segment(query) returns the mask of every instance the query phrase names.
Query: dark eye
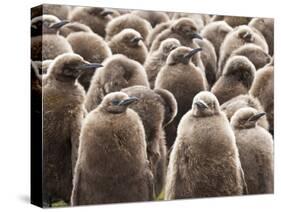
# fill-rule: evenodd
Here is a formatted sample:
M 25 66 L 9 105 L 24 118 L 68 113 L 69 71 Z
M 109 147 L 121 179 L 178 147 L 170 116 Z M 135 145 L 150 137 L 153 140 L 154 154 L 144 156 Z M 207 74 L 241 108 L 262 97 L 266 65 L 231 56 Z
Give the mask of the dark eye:
M 114 105 L 118 105 L 120 101 L 115 99 L 116 100 L 112 100 L 112 104 Z

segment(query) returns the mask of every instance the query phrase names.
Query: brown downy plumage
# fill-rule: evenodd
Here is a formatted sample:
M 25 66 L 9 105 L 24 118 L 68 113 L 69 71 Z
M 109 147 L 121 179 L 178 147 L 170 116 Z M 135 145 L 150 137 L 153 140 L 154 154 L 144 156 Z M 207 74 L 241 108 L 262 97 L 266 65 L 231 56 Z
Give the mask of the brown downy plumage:
M 239 55 L 247 57 L 254 65 L 256 69 L 257 70 L 263 67 L 267 64 L 271 62 L 272 59 L 270 55 L 263 50 L 260 46 L 253 44 L 246 44 L 237 49 L 232 52 L 231 56 L 235 55 Z
M 259 99 L 267 115 L 267 118 L 270 126 L 269 129 L 273 136 L 274 132 L 274 68 L 272 65 L 268 65 L 263 68 L 257 71 L 256 76 L 250 91 L 250 94 Z
M 177 136 L 174 146 L 171 153 L 168 167 L 167 180 L 165 190 L 165 200 L 189 198 L 209 197 L 222 196 L 241 195 L 247 192 L 247 186 L 244 179 L 244 174 L 240 162 L 234 134 L 226 117 L 220 110 L 218 101 L 212 93 L 205 91 L 195 95 L 193 102 L 192 109 L 183 116 L 178 127 Z
M 49 4 L 44 4 L 43 7 L 43 14 L 49 15 L 53 15 L 57 17 L 62 20 L 64 20 L 68 19 L 69 13 L 71 9 L 70 10 L 70 6 L 66 5 Z
M 248 189 L 249 194 L 258 194 L 273 193 L 274 189 L 274 177 L 273 146 L 273 140 L 271 134 L 263 128 L 256 124 L 258 120 L 266 114 L 263 112 L 259 112 L 252 108 L 242 108 L 235 113 L 231 119 L 231 124 L 234 130 L 236 141 L 238 147 L 241 164 L 244 171 L 245 179 Z
M 144 63 L 148 53 L 147 48 L 143 41 L 143 38 L 139 32 L 134 30 L 134 29 L 127 28 L 112 37 L 112 38 L 108 43 L 109 46 L 113 54 L 122 54 L 126 56 L 131 59 L 135 60 L 142 64 Z
M 166 174 L 167 158 L 167 152 L 165 134 L 164 130 L 164 126 L 166 126 L 173 120 L 177 113 L 177 103 L 173 95 L 168 91 L 164 89 L 160 89 L 152 90 L 146 87 L 142 86 L 134 86 L 132 87 L 126 88 L 120 91 L 124 92 L 130 96 L 134 96 L 140 99 L 136 104 L 131 105 L 130 108 L 137 112 L 141 119 L 144 126 L 146 136 L 147 150 L 148 159 L 151 165 L 154 177 L 155 194 L 158 196 L 162 190 L 165 183 Z
M 93 78 L 92 77 L 91 85 L 87 93 L 85 104 L 86 108 L 89 112 L 97 107 L 101 102 L 105 95 L 112 92 L 119 91 L 124 88 L 136 85 L 141 85 L 149 87 L 149 83 L 148 82 L 146 73 L 142 65 L 139 63 L 126 57 L 126 56 L 119 54 L 110 57 L 104 61 L 104 67 L 97 70 Z
M 181 45 L 179 41 L 177 39 L 173 38 L 169 38 L 161 42 L 159 49 L 155 51 L 148 55 L 144 64 L 144 67 L 147 73 L 149 84 L 150 82 L 150 88 L 154 88 L 155 79 L 156 79 L 158 73 L 165 64 L 166 62 L 166 60 L 171 51 L 180 46 Z
M 155 88 L 157 89 L 161 88 L 170 91 L 175 97 L 177 101 L 178 105 L 178 111 L 177 115 L 171 124 L 168 125 L 165 129 L 167 140 L 167 145 L 169 149 L 172 146 L 176 137 L 176 133 L 178 124 L 182 116 L 190 109 L 192 104 L 193 98 L 197 93 L 201 91 L 206 90 L 206 86 L 204 82 L 204 76 L 201 70 L 192 63 L 191 60 L 192 57 L 202 49 L 191 49 L 187 47 L 178 47 L 170 53 L 165 64 L 158 74 L 155 83 Z
M 232 27 L 236 27 L 242 25 L 246 25 L 250 22 L 252 18 L 250 17 L 233 16 L 226 16 L 216 15 L 212 17 L 211 21 L 215 22 L 216 21 L 224 21 L 229 25 Z
M 227 34 L 233 30 L 225 21 L 215 21 L 217 22 L 212 22 L 208 24 L 202 29 L 201 33 L 200 33 L 202 37 L 207 39 L 212 43 L 214 47 L 216 52 L 217 58 L 219 58 L 220 54 L 219 55 L 220 49 L 220 47 L 223 41 Z
M 31 37 L 32 35 L 31 42 L 31 56 L 32 60 L 37 61 L 52 59 L 63 53 L 72 53 L 72 49 L 70 45 L 67 41 L 63 36 L 58 35 L 58 30 L 64 25 L 68 23 L 68 21 L 61 21 L 56 17 L 52 15 L 45 15 L 33 18 L 31 22 Z
M 101 63 L 107 58 L 111 56 L 111 51 L 107 44 L 103 39 L 103 38 L 98 35 L 94 33 L 88 32 L 78 32 L 70 34 L 67 38 L 67 40 L 71 45 L 74 52 L 80 55 L 86 60 L 92 63 Z M 87 71 L 82 74 L 79 78 L 79 82 L 82 84 L 86 91 L 89 89 L 90 84 L 92 77 L 94 73 L 90 71 Z
M 164 12 L 156 11 L 150 11 L 136 10 L 138 11 L 133 11 L 132 14 L 136 15 L 146 20 L 150 23 L 153 28 L 159 24 L 166 22 L 170 20 L 168 15 Z
M 136 97 L 130 97 L 126 94 L 122 92 L 114 92 L 106 95 L 99 107 L 88 114 L 83 124 L 81 132 L 81 141 L 79 151 L 78 160 L 75 169 L 75 175 L 73 181 L 73 189 L 71 199 L 71 206 L 77 205 L 98 204 L 127 202 L 146 201 L 153 200 L 154 196 L 153 187 L 153 176 L 149 166 L 146 150 L 145 134 L 142 122 L 139 116 L 131 109 L 127 108 L 130 104 L 138 100 Z
M 272 57 L 274 54 L 274 19 L 270 18 L 254 18 L 250 21 L 249 26 L 255 28 L 260 31 L 266 40 L 269 48 L 269 53 Z
M 70 18 L 71 22 L 79 22 L 86 25 L 90 27 L 92 31 L 103 37 L 105 37 L 106 33 L 105 30 L 107 23 L 113 19 L 113 14 L 117 12 L 111 9 L 94 7 L 76 7 L 70 14 Z
M 149 22 L 142 18 L 136 15 L 132 14 L 124 14 L 114 19 L 107 24 L 106 29 L 106 39 L 107 41 L 111 40 L 112 37 L 120 32 L 124 29 L 129 28 L 131 28 L 139 32 L 144 39 L 145 43 L 147 38 L 147 37 L 152 28 Z
M 204 27 L 205 25 L 209 23 L 210 19 L 210 16 L 209 15 L 193 13 L 185 13 L 182 12 L 178 13 L 174 13 L 172 20 L 173 19 L 178 19 L 184 17 L 191 18 L 195 23 L 199 31 L 201 31 Z
M 223 104 L 221 105 L 221 109 L 226 115 L 229 121 L 236 111 L 242 108 L 249 107 L 253 108 L 260 112 L 262 112 L 265 110 L 264 109 L 261 105 L 260 101 L 256 98 L 248 94 L 244 95 L 240 95 L 229 100 Z M 269 124 L 265 115 L 258 120 L 257 124 L 267 130 L 269 129 Z
M 91 28 L 84 24 L 77 22 L 71 22 L 73 23 L 69 23 L 60 28 L 59 33 L 61 35 L 65 37 L 66 37 L 70 34 L 76 32 L 92 32 Z
M 153 42 L 158 35 L 159 34 L 166 29 L 168 29 L 173 22 L 174 21 L 170 21 L 166 22 L 159 24 L 149 32 L 148 36 L 146 40 L 146 43 L 149 49 L 150 49 Z
M 250 89 L 255 77 L 256 70 L 254 66 L 251 61 L 247 58 L 243 56 L 232 56 L 227 62 L 224 69 L 221 77 L 217 81 L 212 88 L 211 92 L 215 94 L 221 104 L 241 94 L 247 94 Z
M 220 56 L 218 66 L 218 77 L 220 76 L 227 61 L 233 51 L 244 45 L 248 43 L 252 43 L 257 45 L 261 47 L 267 54 L 268 52 L 268 46 L 264 38 L 257 30 L 246 25 L 242 25 L 233 29 L 234 30 L 229 33 L 228 33 L 223 42 L 221 45 L 220 52 Z
M 80 130 L 83 118 L 85 115 L 84 103 L 85 95 L 84 89 L 82 87 L 77 81 L 78 76 L 85 70 L 95 68 L 97 64 L 90 64 L 84 60 L 81 56 L 71 53 L 67 53 L 57 57 L 51 65 L 47 76 L 43 85 L 43 186 L 44 196 L 46 199 L 51 201 L 59 199 L 69 202 L 72 188 L 72 179 L 74 168 L 76 162 L 79 143 Z

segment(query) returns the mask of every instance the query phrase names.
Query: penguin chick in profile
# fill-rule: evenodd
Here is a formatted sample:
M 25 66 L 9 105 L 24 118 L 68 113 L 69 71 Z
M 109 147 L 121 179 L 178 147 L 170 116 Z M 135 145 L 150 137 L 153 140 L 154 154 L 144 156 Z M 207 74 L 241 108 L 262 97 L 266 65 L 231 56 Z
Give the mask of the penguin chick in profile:
M 257 70 L 263 67 L 267 64 L 271 62 L 272 59 L 270 55 L 263 50 L 260 46 L 253 44 L 246 44 L 237 49 L 232 52 L 231 56 L 235 55 L 239 55 L 247 57 L 254 65 L 256 69 Z
M 139 63 L 126 57 L 125 55 L 117 54 L 112 56 L 107 59 L 103 62 L 104 68 L 98 69 L 92 79 L 90 87 L 87 93 L 86 101 L 85 102 L 85 106 L 88 111 L 89 112 L 97 107 L 101 102 L 105 95 L 112 92 L 119 91 L 124 88 L 136 85 L 141 85 L 149 87 L 149 83 L 148 82 L 146 73 L 142 65 Z
M 156 11 L 150 11 L 136 10 L 138 11 L 133 11 L 132 14 L 136 15 L 146 20 L 150 23 L 153 28 L 157 25 L 161 23 L 162 23 L 166 22 L 170 20 L 168 15 L 164 12 Z
M 204 76 L 202 73 L 202 71 L 191 62 L 191 58 L 197 53 L 202 50 L 200 48 L 196 49 L 192 49 L 187 47 L 178 47 L 171 52 L 168 57 L 166 63 L 162 68 L 158 74 L 155 83 L 155 89 L 165 89 L 171 92 L 175 97 L 177 101 L 178 111 L 177 115 L 171 124 L 168 125 L 165 129 L 166 134 L 167 138 L 167 145 L 169 149 L 172 146 L 176 137 L 176 133 L 178 124 L 182 116 L 191 108 L 193 99 L 196 94 L 201 91 L 206 90 L 206 86 L 204 82 Z
M 207 81 L 210 87 L 216 82 L 217 68 L 217 58 L 215 50 L 213 44 L 205 38 L 201 40 L 199 39 L 195 39 L 195 41 L 202 50 L 200 56 L 205 69 L 205 73 Z
M 134 30 L 134 29 L 127 28 L 112 37 L 112 38 L 108 43 L 109 46 L 113 54 L 121 54 L 125 55 L 129 58 L 137 61 L 142 64 L 144 63 L 148 53 L 147 48 L 143 42 L 143 38 L 139 32 Z
M 240 195 L 247 192 L 243 171 L 239 160 L 239 156 L 234 134 L 226 117 L 220 110 L 218 101 L 212 93 L 205 91 L 197 94 L 193 99 L 192 109 L 183 116 L 178 127 L 177 137 L 171 153 L 168 168 L 165 192 L 165 200 L 205 197 Z
M 230 121 L 232 116 L 233 116 L 236 111 L 242 108 L 249 107 L 253 108 L 260 112 L 262 112 L 265 110 L 264 109 L 258 99 L 248 94 L 244 95 L 240 95 L 229 100 L 223 104 L 221 105 L 221 109 L 226 115 L 229 121 Z M 257 124 L 267 130 L 269 129 L 269 124 L 267 120 L 266 116 L 262 116 L 257 122 Z
M 71 9 L 70 6 L 66 5 L 49 4 L 44 4 L 43 7 L 43 14 L 49 15 L 53 15 L 57 17 L 62 20 L 64 20 L 68 19 L 68 16 Z
M 220 52 L 220 56 L 218 66 L 218 77 L 220 76 L 227 61 L 233 51 L 244 45 L 248 43 L 252 43 L 257 45 L 261 47 L 267 54 L 268 52 L 268 46 L 263 36 L 255 29 L 245 25 L 243 25 L 232 29 L 234 30 L 229 33 L 228 33 L 223 42 L 221 45 Z
M 70 45 L 67 41 L 63 36 L 58 35 L 58 30 L 64 25 L 68 23 L 68 21 L 61 21 L 56 17 L 52 15 L 44 15 L 37 17 L 33 18 L 31 22 L 31 36 L 32 34 L 31 43 L 31 50 L 32 54 L 31 56 L 32 60 L 37 61 L 53 59 L 59 55 L 65 53 L 72 53 L 72 49 Z
M 139 99 L 135 97 L 130 97 L 126 94 L 122 92 L 114 92 L 105 96 L 100 106 L 88 114 L 83 124 L 80 140 L 79 157 L 76 165 L 71 202 L 72 206 L 77 205 L 98 204 L 128 202 L 145 201 L 153 200 L 153 176 L 149 166 L 146 150 L 145 134 L 142 122 L 139 116 L 133 110 L 128 108 L 128 106 Z
M 78 32 L 70 34 L 67 38 L 67 40 L 71 45 L 74 52 L 80 55 L 87 61 L 93 63 L 101 63 L 107 58 L 111 56 L 111 51 L 107 44 L 103 39 L 103 38 L 98 35 L 94 33 L 88 32 Z M 82 84 L 86 91 L 87 91 L 90 85 L 90 83 L 94 73 L 91 71 L 85 71 L 79 78 L 79 82 Z
M 154 182 L 156 198 L 162 190 L 165 183 L 167 160 L 167 153 L 164 126 L 167 126 L 174 118 L 177 112 L 177 103 L 173 95 L 168 91 L 164 89 L 160 89 L 152 90 L 144 86 L 134 86 L 120 90 L 130 96 L 134 96 L 140 99 L 136 104 L 131 105 L 130 108 L 137 112 L 141 119 L 144 126 L 146 136 L 147 150 L 148 159 L 151 165 L 154 177 Z
M 157 36 L 153 42 L 150 51 L 151 53 L 159 48 L 162 41 L 168 38 L 175 38 L 179 40 L 181 44 L 181 45 L 192 48 L 198 48 L 198 45 L 192 40 L 196 38 L 198 39 L 202 39 L 202 37 L 198 34 L 198 30 L 193 20 L 189 18 L 181 18 L 177 20 L 176 20 L 169 28 L 163 31 Z M 193 63 L 204 71 L 204 67 L 202 62 L 200 58 L 200 53 L 199 53 L 192 58 Z
M 107 24 L 106 29 L 106 40 L 109 41 L 113 38 L 112 37 L 120 32 L 124 29 L 129 28 L 133 29 L 139 32 L 145 41 L 146 41 L 148 35 L 152 28 L 149 22 L 142 18 L 136 15 L 132 14 L 128 13 L 130 14 L 125 14 L 113 19 Z
M 274 132 L 274 67 L 271 65 L 269 65 L 257 71 L 256 76 L 250 91 L 250 94 L 255 97 L 258 98 L 266 113 L 269 124 L 270 125 L 269 130 L 273 136 Z
M 238 147 L 241 164 L 244 171 L 245 179 L 248 189 L 249 194 L 256 194 L 273 193 L 274 179 L 274 173 L 273 150 L 273 140 L 271 134 L 266 130 L 258 125 L 257 124 L 258 120 L 266 114 L 263 112 L 259 112 L 252 108 L 242 108 L 235 113 L 231 119 L 231 124 L 234 130 L 236 141 Z
M 156 80 L 157 75 L 161 68 L 165 65 L 166 61 L 167 58 L 171 51 L 180 46 L 181 45 L 179 41 L 177 39 L 173 38 L 169 38 L 161 42 L 159 49 L 149 54 L 144 64 L 144 67 L 147 73 L 149 84 L 150 82 L 150 88 L 154 89 L 155 78 Z
M 44 197 L 53 200 L 56 198 L 69 202 L 72 188 L 72 179 L 74 168 L 76 162 L 79 143 L 79 138 L 82 121 L 85 114 L 84 104 L 85 94 L 84 89 L 77 83 L 77 79 L 82 72 L 87 69 L 91 69 L 94 70 L 100 64 L 90 64 L 83 60 L 81 56 L 71 53 L 67 53 L 61 55 L 56 58 L 49 68 L 47 77 L 43 87 L 43 171 L 43 190 L 45 193 Z
M 92 31 L 96 33 L 102 37 L 105 37 L 105 30 L 107 23 L 113 19 L 112 15 L 114 11 L 110 9 L 93 7 L 77 7 L 71 12 L 70 17 L 70 21 L 73 22 L 79 22 L 86 25 L 91 28 Z
M 269 48 L 269 53 L 272 57 L 274 53 L 274 19 L 270 18 L 253 18 L 248 25 L 260 31 L 266 40 L 267 43 Z
M 184 17 L 189 18 L 191 18 L 195 23 L 199 31 L 201 31 L 204 27 L 210 20 L 210 16 L 209 15 L 193 13 L 189 13 L 177 12 L 176 14 L 175 12 L 172 18 L 174 20 L 179 19 Z
M 70 34 L 76 32 L 92 32 L 91 28 L 84 24 L 77 22 L 72 22 L 74 23 L 69 23 L 60 28 L 59 33 L 61 35 L 65 37 L 66 37 Z
M 223 41 L 227 34 L 233 30 L 225 21 L 215 21 L 217 22 L 212 22 L 208 24 L 202 29 L 201 33 L 200 33 L 202 37 L 207 39 L 208 40 L 212 43 L 214 47 L 216 52 L 217 58 L 219 58 L 220 54 L 219 56 L 220 47 Z
M 247 94 L 250 89 L 255 77 L 256 70 L 254 66 L 251 61 L 247 58 L 243 56 L 232 56 L 227 62 L 223 71 L 222 75 L 214 85 L 210 91 L 215 94 L 221 104 L 241 94 Z

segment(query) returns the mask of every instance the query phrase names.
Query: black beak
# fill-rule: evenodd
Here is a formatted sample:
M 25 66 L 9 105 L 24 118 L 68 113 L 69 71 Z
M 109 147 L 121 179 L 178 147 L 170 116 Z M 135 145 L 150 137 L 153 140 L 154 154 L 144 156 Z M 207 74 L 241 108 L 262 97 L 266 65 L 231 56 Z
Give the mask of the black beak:
M 105 10 L 101 12 L 100 15 L 105 17 L 105 16 L 113 14 L 113 11 L 107 10 Z
M 93 70 L 94 70 L 98 68 L 103 67 L 103 65 L 98 63 L 87 63 L 77 66 L 77 69 L 86 70 L 90 70 L 88 69 Z
M 122 105 L 126 106 L 132 104 L 134 102 L 139 100 L 139 98 L 135 97 L 130 97 L 121 101 L 120 102 L 118 105 Z
M 208 107 L 208 106 L 204 101 L 200 100 L 196 102 L 195 103 L 199 109 L 207 109 Z
M 192 57 L 194 57 L 192 56 L 201 51 L 202 51 L 202 48 L 197 48 L 192 50 L 190 52 L 184 56 L 184 58 L 188 60 Z
M 264 112 L 260 112 L 262 113 L 258 113 L 249 118 L 248 121 L 256 121 L 262 117 L 263 116 L 267 114 Z
M 131 40 L 132 43 L 137 43 L 141 40 L 143 40 L 143 38 L 141 37 L 136 37 L 132 39 Z
M 196 39 L 195 38 L 202 40 L 203 38 L 197 33 L 193 33 L 192 35 L 192 39 Z
M 246 32 L 243 36 L 243 39 L 249 42 L 251 42 L 253 40 L 252 35 L 250 32 Z
M 50 28 L 54 29 L 58 29 L 67 24 L 71 22 L 68 20 L 63 20 L 57 23 L 52 24 L 51 23 Z

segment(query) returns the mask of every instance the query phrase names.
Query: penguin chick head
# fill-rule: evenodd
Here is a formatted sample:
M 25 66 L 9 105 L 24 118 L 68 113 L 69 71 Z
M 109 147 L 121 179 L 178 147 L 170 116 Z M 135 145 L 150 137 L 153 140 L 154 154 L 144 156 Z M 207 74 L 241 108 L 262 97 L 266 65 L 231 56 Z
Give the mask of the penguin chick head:
M 162 52 L 166 55 L 167 55 L 173 50 L 180 46 L 181 46 L 180 41 L 174 38 L 168 38 L 164 40 L 163 40 L 160 45 L 160 48 L 159 48 L 161 52 Z
M 130 28 L 126 28 L 116 35 L 115 36 L 117 40 L 117 42 L 120 42 L 124 44 L 129 47 L 134 48 L 138 47 L 144 44 L 143 41 L 144 40 L 140 33 L 139 32 L 135 30 Z
M 181 63 L 183 64 L 187 64 L 189 63 L 191 58 L 197 53 L 203 50 L 200 48 L 192 49 L 188 47 L 181 46 L 171 51 L 167 59 L 167 64 L 170 65 L 176 65 Z
M 203 117 L 215 115 L 220 113 L 220 108 L 219 103 L 215 95 L 210 92 L 206 91 L 201 91 L 194 97 L 192 107 L 192 114 L 197 117 Z
M 31 21 L 31 35 L 34 36 L 45 34 L 56 34 L 61 27 L 70 22 L 66 20 L 61 20 L 56 17 L 57 16 L 51 15 L 43 15 L 33 18 Z
M 232 117 L 230 122 L 233 127 L 239 129 L 243 129 L 254 128 L 256 125 L 258 120 L 266 114 L 265 112 L 259 112 L 255 109 L 250 107 L 244 107 L 246 108 L 242 108 L 235 112 L 233 116 Z
M 253 64 L 247 57 L 243 56 L 233 56 L 228 59 L 228 60 L 223 71 L 223 76 L 230 77 L 232 77 L 238 81 L 242 82 L 244 86 L 246 86 L 249 90 L 251 86 L 254 79 L 256 70 L 254 65 Z
M 246 25 L 242 25 L 237 27 L 233 30 L 237 33 L 239 39 L 241 39 L 246 43 L 253 43 L 254 41 L 254 34 L 253 30 L 248 26 Z
M 98 68 L 103 66 L 102 65 L 97 63 L 89 63 L 86 61 L 80 56 L 76 54 L 70 53 L 64 53 L 66 54 L 62 54 L 55 58 L 55 59 L 50 66 L 48 70 L 48 75 L 52 77 L 56 80 L 61 82 L 74 83 L 79 76 L 85 71 L 87 70 L 91 70 L 95 71 L 97 67 Z
M 103 98 L 103 99 L 100 105 L 100 108 L 104 111 L 109 113 L 118 114 L 125 112 L 129 105 L 137 101 L 139 99 L 136 97 L 132 97 L 122 92 L 113 92 L 108 94 Z
M 91 7 L 87 7 L 83 9 L 85 10 L 84 11 L 90 15 L 94 17 L 98 17 L 99 19 L 110 20 L 113 18 L 109 15 L 113 15 L 111 14 L 115 13 L 111 10 L 104 8 Z
M 173 23 L 171 27 L 171 31 L 185 37 L 185 39 L 189 39 L 191 40 L 195 38 L 199 39 L 203 39 L 202 38 L 198 33 L 198 30 L 196 25 L 192 19 L 188 18 L 180 18 Z

